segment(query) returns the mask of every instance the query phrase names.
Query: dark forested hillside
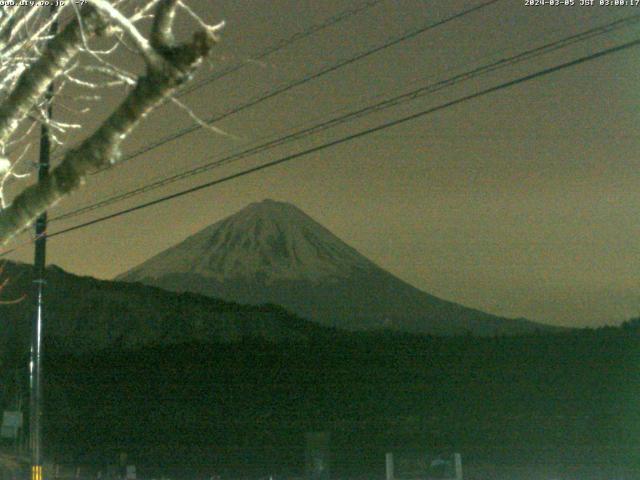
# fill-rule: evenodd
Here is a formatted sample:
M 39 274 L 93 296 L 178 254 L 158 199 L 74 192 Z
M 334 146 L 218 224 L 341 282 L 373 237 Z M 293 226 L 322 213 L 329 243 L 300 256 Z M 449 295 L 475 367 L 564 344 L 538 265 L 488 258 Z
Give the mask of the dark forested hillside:
M 166 292 L 152 287 L 78 277 L 52 267 L 49 271 L 45 356 L 45 432 L 48 457 L 52 460 L 97 465 L 112 464 L 120 452 L 127 452 L 144 476 L 186 472 L 210 476 L 214 472 L 245 472 L 259 476 L 277 472 L 299 472 L 304 458 L 304 432 L 321 430 L 332 433 L 333 471 L 357 474 L 383 471 L 384 452 L 392 448 L 464 452 L 465 462 L 512 462 L 524 465 L 552 460 L 570 465 L 592 462 L 631 464 L 640 445 L 640 331 L 638 319 L 616 328 L 480 338 L 469 335 L 453 337 L 423 336 L 389 332 L 347 332 L 308 323 L 275 306 L 245 306 L 195 295 Z M 19 392 L 26 393 L 27 342 L 30 304 L 2 305 L 1 358 L 2 406 L 10 407 Z M 9 263 L 5 272 L 12 282 L 2 295 L 10 300 L 30 291 L 30 268 Z
M 631 462 L 640 440 L 640 337 L 637 328 L 625 327 L 553 335 L 485 338 L 464 337 L 444 338 L 392 334 L 332 333 L 309 342 L 272 343 L 249 339 L 236 343 L 197 343 L 152 347 L 135 351 L 115 350 L 81 356 L 50 354 L 47 359 L 48 385 L 47 434 L 60 453 L 87 455 L 92 450 L 102 460 L 119 450 L 129 451 L 142 466 L 186 467 L 203 472 L 231 469 L 255 472 L 299 470 L 303 457 L 303 433 L 321 429 L 332 432 L 335 470 L 355 472 L 382 465 L 385 449 L 414 447 L 464 451 L 469 460 L 502 457 L 506 461 L 539 461 L 552 453 L 559 462 L 591 461 L 612 450 L 618 463 Z
M 274 305 L 246 306 L 189 293 L 176 293 L 142 285 L 100 280 L 70 274 L 55 266 L 47 268 L 47 284 L 45 290 L 46 315 L 44 333 L 49 342 L 69 352 L 92 351 L 113 347 L 135 348 L 150 344 L 168 344 L 189 342 L 236 341 L 245 336 L 262 337 L 270 340 L 303 339 L 324 328 L 301 319 Z M 33 300 L 32 266 L 6 262 L 2 276 L 9 282 L 2 292 L 2 300 L 25 298 L 22 302 L 2 305 L 1 315 L 3 327 L 0 331 L 0 354 L 7 354 L 17 346 L 27 350 Z

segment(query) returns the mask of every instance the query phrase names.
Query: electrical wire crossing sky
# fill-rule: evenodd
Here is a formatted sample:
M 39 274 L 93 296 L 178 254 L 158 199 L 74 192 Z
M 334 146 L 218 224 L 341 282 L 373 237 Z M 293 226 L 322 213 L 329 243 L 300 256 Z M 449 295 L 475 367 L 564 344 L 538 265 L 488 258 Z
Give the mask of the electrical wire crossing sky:
M 640 101 L 635 80 L 640 40 L 640 9 L 588 6 L 530 7 L 510 0 L 433 2 L 380 0 L 359 2 L 274 0 L 267 2 L 193 0 L 191 5 L 211 21 L 225 18 L 227 25 L 210 67 L 179 95 L 198 117 L 227 134 L 217 134 L 168 104 L 152 115 L 128 143 L 121 165 L 92 175 L 83 190 L 51 210 L 49 261 L 75 273 L 109 279 L 254 201 L 271 198 L 293 203 L 374 262 L 420 289 L 446 299 L 495 314 L 571 326 L 612 325 L 637 315 L 640 305 L 637 281 L 638 194 L 638 137 L 634 133 Z M 30 262 L 32 255 L 28 237 L 21 237 L 7 257 Z

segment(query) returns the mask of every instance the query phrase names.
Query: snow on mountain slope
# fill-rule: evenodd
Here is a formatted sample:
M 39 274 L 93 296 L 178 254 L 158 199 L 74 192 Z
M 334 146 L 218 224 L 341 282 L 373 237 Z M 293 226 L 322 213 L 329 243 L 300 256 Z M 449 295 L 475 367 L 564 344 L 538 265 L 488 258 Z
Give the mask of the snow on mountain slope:
M 146 261 L 120 278 L 133 281 L 145 278 L 159 278 L 167 274 L 195 274 L 222 282 L 232 280 L 259 280 L 267 284 L 280 280 L 297 280 L 320 281 L 327 278 L 348 276 L 356 271 L 365 271 L 377 268 L 374 264 L 337 238 L 330 232 L 293 205 L 270 200 L 250 205 L 241 211 L 208 227 L 175 246 Z
M 241 303 L 254 304 L 272 303 L 280 305 L 305 318 L 327 325 L 354 330 L 389 328 L 418 333 L 453 334 L 470 332 L 482 335 L 529 332 L 546 326 L 520 319 L 505 319 L 438 298 L 409 285 L 371 262 L 292 204 L 266 200 L 248 206 L 235 214 L 208 227 L 118 277 L 119 280 L 143 283 L 174 291 L 190 291 Z

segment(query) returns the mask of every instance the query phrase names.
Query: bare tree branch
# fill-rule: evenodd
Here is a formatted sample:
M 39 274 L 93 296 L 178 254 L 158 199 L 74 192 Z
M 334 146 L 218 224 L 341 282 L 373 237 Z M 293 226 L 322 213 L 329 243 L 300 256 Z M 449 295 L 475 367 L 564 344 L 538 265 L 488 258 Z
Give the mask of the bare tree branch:
M 69 151 L 58 166 L 42 181 L 27 188 L 15 198 L 9 207 L 0 213 L 0 243 L 5 243 L 16 234 L 31 224 L 37 216 L 74 190 L 80 187 L 87 175 L 92 171 L 117 162 L 121 144 L 144 117 L 192 76 L 193 72 L 202 62 L 216 42 L 214 32 L 220 27 L 215 27 L 197 30 L 191 41 L 180 45 L 174 45 L 171 31 L 177 0 L 160 0 L 156 9 L 150 44 L 153 49 L 154 62 L 147 62 L 146 74 L 138 79 L 135 86 L 120 105 L 91 136 L 87 138 L 76 148 Z M 65 50 L 62 54 L 49 45 L 46 53 L 47 61 L 39 62 L 37 72 L 41 69 L 48 71 L 48 76 L 41 72 L 38 77 L 45 85 L 61 71 L 82 42 L 79 26 L 71 33 L 67 33 L 52 40 L 57 47 Z M 21 102 L 14 98 L 14 110 L 28 111 L 27 104 L 32 105 L 41 88 L 33 86 L 20 95 Z M 0 140 L 8 136 L 15 120 L 5 120 L 4 124 L 0 120 Z M 93 18 L 93 33 L 104 26 L 97 12 L 93 10 L 89 13 Z M 107 20 L 122 26 L 118 15 L 107 15 Z
M 101 16 L 94 8 L 84 6 L 83 22 L 72 22 L 59 34 L 53 37 L 48 43 L 39 59 L 26 70 L 22 74 L 15 87 L 9 96 L 0 106 L 0 144 L 4 144 L 16 130 L 21 122 L 44 95 L 51 82 L 64 71 L 65 67 L 78 51 L 82 43 L 82 35 L 94 35 L 106 26 Z
M 22 296 L 15 299 L 7 300 L 0 300 L 0 305 L 14 304 L 18 303 L 22 301 L 26 298 L 26 294 L 23 294 Z M 0 283 L 0 294 L 4 289 L 10 282 L 10 278 L 6 277 Z M 4 271 L 4 262 L 0 266 L 0 279 Z
M 160 0 L 153 23 L 151 35 L 151 43 L 155 49 L 160 50 L 166 47 L 175 45 L 172 30 L 176 7 L 179 1 L 175 0 Z
M 89 0 L 94 6 L 108 17 L 110 21 L 119 26 L 133 42 L 139 52 L 148 64 L 155 68 L 159 68 L 163 62 L 162 58 L 150 44 L 148 40 L 141 34 L 132 22 L 115 8 L 106 0 Z

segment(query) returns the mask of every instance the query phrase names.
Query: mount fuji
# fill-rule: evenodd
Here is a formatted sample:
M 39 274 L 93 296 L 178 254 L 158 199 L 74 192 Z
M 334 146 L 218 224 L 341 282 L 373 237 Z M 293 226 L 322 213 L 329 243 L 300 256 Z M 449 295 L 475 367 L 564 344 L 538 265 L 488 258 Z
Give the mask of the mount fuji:
M 502 318 L 438 298 L 414 287 L 387 272 L 346 244 L 295 206 L 284 202 L 266 200 L 250 205 L 238 212 L 206 228 L 116 278 L 128 282 L 138 282 L 174 291 L 187 291 L 247 304 L 278 304 L 303 317 L 328 326 L 351 330 L 389 329 L 414 333 L 446 335 L 468 333 L 482 335 L 526 333 L 551 327 L 522 319 Z

